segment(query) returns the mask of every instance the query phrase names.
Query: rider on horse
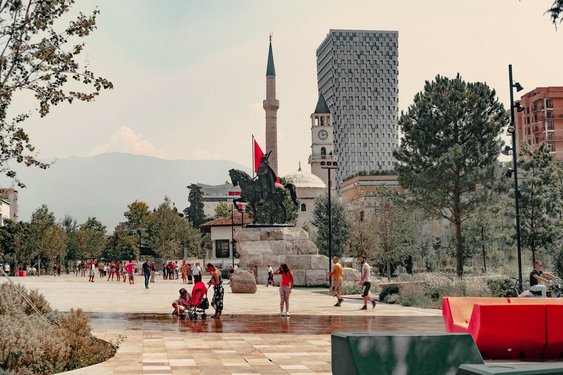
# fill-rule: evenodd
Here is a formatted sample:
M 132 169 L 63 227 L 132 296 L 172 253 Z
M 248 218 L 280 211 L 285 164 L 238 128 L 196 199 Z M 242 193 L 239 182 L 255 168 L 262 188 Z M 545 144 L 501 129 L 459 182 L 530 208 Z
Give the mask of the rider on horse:
M 268 158 L 272 151 L 268 151 L 262 158 L 260 164 L 258 168 L 257 176 L 261 191 L 261 197 L 260 202 L 263 203 L 272 195 L 275 189 L 280 184 L 277 184 L 277 178 L 276 174 L 269 164 Z

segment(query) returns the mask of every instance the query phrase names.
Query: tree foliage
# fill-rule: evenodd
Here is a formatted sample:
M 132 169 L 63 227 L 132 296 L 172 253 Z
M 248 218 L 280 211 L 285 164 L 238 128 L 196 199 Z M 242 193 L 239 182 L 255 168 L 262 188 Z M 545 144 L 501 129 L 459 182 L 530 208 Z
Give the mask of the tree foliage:
M 199 231 L 195 229 L 189 221 L 179 215 L 168 198 L 166 197 L 153 214 L 148 228 L 149 238 L 152 247 L 155 253 L 160 257 L 166 259 L 176 259 L 183 258 L 185 248 L 190 256 L 199 252 L 200 240 Z
M 459 276 L 463 276 L 463 259 L 461 241 L 461 225 L 479 205 L 490 199 L 491 192 L 490 188 L 494 175 L 501 144 L 499 136 L 501 130 L 508 122 L 507 113 L 496 97 L 496 92 L 483 83 L 466 83 L 459 75 L 454 79 L 438 76 L 431 82 L 426 82 L 424 90 L 416 95 L 413 103 L 406 112 L 401 114 L 399 125 L 403 135 L 401 145 L 393 154 L 398 161 L 397 168 L 400 183 L 408 189 L 417 205 L 437 217 L 444 217 L 454 224 L 456 232 L 456 268 Z
M 23 187 L 8 162 L 12 160 L 26 165 L 47 168 L 48 164 L 39 161 L 36 157 L 35 147 L 31 143 L 28 135 L 22 127 L 22 123 L 31 116 L 29 112 L 11 114 L 10 109 L 17 94 L 27 95 L 36 99 L 39 105 L 37 111 L 42 118 L 50 112 L 51 107 L 66 102 L 72 103 L 73 100 L 92 101 L 102 89 L 109 89 L 113 87 L 111 82 L 104 78 L 96 76 L 87 66 L 82 66 L 78 59 L 84 48 L 84 43 L 79 41 L 96 29 L 96 16 L 100 13 L 96 9 L 91 15 L 79 14 L 66 25 L 60 25 L 67 17 L 75 0 L 46 1 L 42 0 L 1 0 L 0 5 L 0 171 Z
M 340 199 L 331 196 L 331 256 L 343 256 L 347 246 L 350 227 L 345 205 Z M 328 194 L 324 193 L 315 199 L 315 203 L 311 222 L 317 229 L 315 243 L 319 249 L 319 253 L 329 256 L 328 250 L 329 240 L 328 209 Z
M 552 5 L 547 11 L 547 12 L 550 16 L 552 23 L 557 26 L 562 21 L 563 21 L 562 15 L 563 11 L 563 0 L 554 0 L 554 1 Z
M 548 145 L 544 144 L 538 147 L 532 148 L 523 144 L 520 155 L 520 165 L 519 170 L 521 180 L 519 184 L 520 197 L 519 201 L 520 211 L 521 247 L 531 252 L 533 262 L 535 261 L 537 253 L 541 251 L 553 254 L 555 246 L 560 242 L 562 232 L 561 228 L 563 223 L 561 218 L 563 201 L 563 170 L 560 165 L 553 161 Z
M 136 237 L 130 234 L 126 225 L 120 224 L 114 229 L 114 233 L 108 238 L 107 244 L 102 254 L 103 257 L 111 261 L 120 261 L 132 259 L 139 259 L 140 255 L 139 243 Z
M 95 218 L 88 218 L 86 222 L 79 227 L 77 234 L 77 240 L 80 246 L 81 254 L 86 258 L 96 259 L 100 256 L 105 247 L 106 238 L 105 237 L 106 227 Z
M 191 222 L 194 227 L 199 228 L 206 220 L 204 212 L 203 195 L 201 188 L 196 184 L 191 184 L 188 186 L 189 192 L 188 198 L 189 206 L 184 209 L 184 214 Z
M 233 208 L 233 204 L 230 204 L 226 202 L 220 202 L 215 208 L 215 218 L 222 218 L 231 217 Z

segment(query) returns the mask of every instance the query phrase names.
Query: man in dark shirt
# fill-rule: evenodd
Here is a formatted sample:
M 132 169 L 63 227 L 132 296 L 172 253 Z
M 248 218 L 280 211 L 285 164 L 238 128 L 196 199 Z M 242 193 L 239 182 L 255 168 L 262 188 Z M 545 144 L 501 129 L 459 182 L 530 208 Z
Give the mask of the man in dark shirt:
M 146 259 L 142 266 L 143 276 L 144 274 L 145 288 L 148 289 L 149 289 L 149 282 L 151 274 L 151 265 L 148 258 L 146 258 Z
M 534 270 L 530 274 L 530 291 L 534 292 L 537 291 L 541 292 L 543 298 L 547 298 L 547 291 L 545 285 L 540 284 L 540 281 L 545 283 L 549 283 L 550 279 L 557 280 L 561 280 L 560 278 L 548 272 L 543 272 L 543 264 L 537 260 L 534 264 Z

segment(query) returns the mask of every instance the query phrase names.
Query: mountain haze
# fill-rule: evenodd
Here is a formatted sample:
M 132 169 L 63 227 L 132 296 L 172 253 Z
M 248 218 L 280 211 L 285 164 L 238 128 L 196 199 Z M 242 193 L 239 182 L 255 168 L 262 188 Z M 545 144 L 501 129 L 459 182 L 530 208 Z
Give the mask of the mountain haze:
M 27 186 L 23 189 L 18 189 L 19 195 L 20 221 L 29 221 L 32 213 L 44 203 L 60 222 L 67 214 L 82 224 L 89 217 L 95 217 L 105 225 L 108 232 L 112 232 L 115 226 L 125 219 L 123 214 L 127 209 L 127 205 L 137 200 L 146 202 L 151 209 L 156 208 L 168 196 L 180 212 L 188 205 L 188 185 L 192 183 L 221 184 L 229 180 L 228 170 L 232 168 L 247 170 L 244 166 L 226 160 L 166 160 L 145 156 L 120 153 L 109 153 L 88 157 L 71 157 L 59 159 L 47 170 L 32 168 L 18 169 L 18 176 Z

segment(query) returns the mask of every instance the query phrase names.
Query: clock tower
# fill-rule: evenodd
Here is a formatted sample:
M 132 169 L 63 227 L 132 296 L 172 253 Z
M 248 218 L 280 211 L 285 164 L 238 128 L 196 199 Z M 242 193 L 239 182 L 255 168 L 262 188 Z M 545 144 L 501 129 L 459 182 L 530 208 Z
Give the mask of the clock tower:
M 319 97 L 314 113 L 311 116 L 311 132 L 312 137 L 311 154 L 309 158 L 309 163 L 311 166 L 311 173 L 317 176 L 328 186 L 328 171 L 320 167 L 322 162 L 330 161 L 333 162 L 337 161 L 334 155 L 334 142 L 332 116 L 324 98 L 322 94 Z M 331 173 L 331 188 L 336 189 L 336 173 Z

